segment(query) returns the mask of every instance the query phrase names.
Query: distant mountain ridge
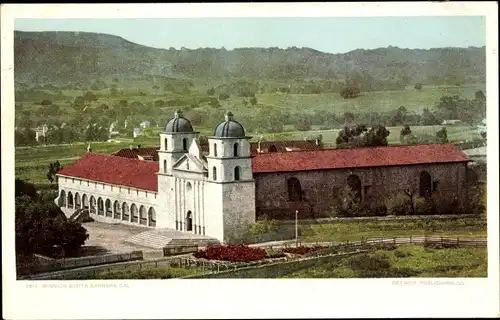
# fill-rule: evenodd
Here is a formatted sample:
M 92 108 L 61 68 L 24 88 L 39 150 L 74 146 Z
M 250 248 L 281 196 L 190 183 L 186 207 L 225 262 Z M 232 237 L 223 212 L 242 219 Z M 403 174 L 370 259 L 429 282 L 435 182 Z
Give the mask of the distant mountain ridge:
M 15 82 L 35 83 L 39 82 L 66 83 L 70 81 L 90 81 L 105 77 L 136 77 L 146 74 L 176 77 L 209 78 L 244 77 L 285 81 L 311 79 L 318 78 L 335 80 L 353 78 L 369 78 L 374 81 L 402 81 L 410 83 L 420 82 L 436 84 L 440 82 L 485 82 L 486 72 L 486 47 L 418 49 L 403 49 L 395 47 L 372 49 L 358 49 L 342 54 L 325 53 L 314 49 L 293 47 L 285 49 L 273 48 L 239 48 L 231 50 L 209 48 L 187 49 L 163 49 L 143 46 L 114 35 L 84 32 L 29 32 L 15 31 L 14 46 Z

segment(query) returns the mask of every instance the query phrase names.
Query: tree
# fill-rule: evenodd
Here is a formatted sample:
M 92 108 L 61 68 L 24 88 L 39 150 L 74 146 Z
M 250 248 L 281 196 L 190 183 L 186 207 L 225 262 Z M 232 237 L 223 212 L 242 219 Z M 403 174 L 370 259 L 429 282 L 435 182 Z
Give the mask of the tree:
M 57 172 L 62 169 L 62 167 L 59 162 L 60 161 L 55 161 L 57 162 L 50 163 L 48 167 L 47 178 L 50 182 L 52 185 L 53 181 L 56 181 L 57 183 Z
M 420 83 L 416 83 L 414 87 L 416 90 L 421 90 L 423 87 L 424 86 Z
M 344 120 L 344 123 L 350 123 L 354 122 L 355 118 L 353 113 L 351 112 L 344 112 L 343 116 Z
M 436 132 L 436 136 L 438 139 L 440 143 L 448 143 L 447 132 L 447 131 L 446 127 L 442 127 L 439 131 Z
M 44 106 L 48 106 L 52 104 L 52 101 L 45 99 L 41 101 L 40 105 Z
M 255 96 L 250 99 L 250 102 L 254 107 L 257 103 L 257 99 Z
M 405 125 L 401 130 L 400 135 L 400 142 L 403 144 L 405 142 L 405 138 L 409 135 L 411 135 L 412 132 L 409 125 Z
M 486 99 L 486 97 L 483 91 L 481 90 L 479 90 L 475 92 L 475 98 L 476 100 L 480 100 L 485 101 Z
M 230 98 L 230 95 L 227 93 L 223 92 L 219 94 L 219 100 L 226 100 Z
M 309 116 L 304 114 L 303 114 L 299 116 L 295 125 L 296 130 L 301 131 L 309 131 L 311 128 L 311 121 Z
M 387 146 L 388 142 L 387 138 L 390 134 L 390 131 L 385 128 L 385 127 L 381 125 L 377 125 L 379 126 L 372 127 L 365 136 L 364 146 Z
M 341 97 L 345 99 L 347 99 L 356 98 L 360 93 L 360 89 L 356 86 L 347 86 L 343 88 L 342 89 L 340 92 Z
M 23 180 L 19 179 L 15 179 L 15 198 L 19 197 L 26 196 L 30 198 L 31 199 L 36 199 L 37 195 L 37 191 L 34 184 L 26 182 Z
M 86 102 L 90 102 L 97 101 L 98 99 L 96 95 L 92 92 L 91 91 L 87 91 L 84 95 L 83 98 Z
M 213 88 L 211 88 L 207 90 L 207 95 L 212 96 L 215 94 L 215 89 Z

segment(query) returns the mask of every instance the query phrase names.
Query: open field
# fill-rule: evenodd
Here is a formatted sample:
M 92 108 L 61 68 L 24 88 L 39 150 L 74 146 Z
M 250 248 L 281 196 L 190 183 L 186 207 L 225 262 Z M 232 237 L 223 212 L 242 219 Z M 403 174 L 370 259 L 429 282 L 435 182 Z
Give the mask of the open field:
M 282 277 L 285 278 L 346 278 L 377 277 L 376 274 L 379 273 L 381 277 L 394 277 L 398 276 L 403 277 L 441 277 L 445 278 L 458 277 L 487 277 L 487 248 L 460 248 L 438 249 L 426 248 L 420 245 L 407 245 L 400 247 L 393 251 L 383 250 L 379 250 L 374 253 L 368 254 L 369 257 L 383 256 L 387 257 L 390 263 L 390 271 L 384 276 L 384 269 L 372 270 L 353 270 L 352 263 L 352 258 L 344 258 L 340 260 L 334 260 L 330 261 L 320 260 L 313 266 L 299 270 Z M 363 271 L 370 271 L 370 274 L 363 274 Z

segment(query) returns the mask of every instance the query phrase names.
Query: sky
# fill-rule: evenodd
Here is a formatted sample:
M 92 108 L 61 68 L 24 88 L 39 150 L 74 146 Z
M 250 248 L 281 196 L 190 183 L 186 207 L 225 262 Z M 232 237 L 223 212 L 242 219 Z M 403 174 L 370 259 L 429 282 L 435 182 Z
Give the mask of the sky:
M 202 47 L 225 48 L 229 50 L 239 47 L 307 47 L 330 53 L 344 53 L 358 48 L 369 49 L 391 46 L 425 49 L 439 47 L 455 47 L 482 46 L 486 45 L 485 17 L 473 16 L 448 16 L 444 17 L 432 16 L 414 16 L 410 17 L 343 17 L 267 18 L 186 18 L 110 19 L 16 19 L 14 25 L 15 30 L 26 31 L 80 31 L 104 33 L 120 36 L 135 43 L 158 48 L 183 47 L 194 49 Z

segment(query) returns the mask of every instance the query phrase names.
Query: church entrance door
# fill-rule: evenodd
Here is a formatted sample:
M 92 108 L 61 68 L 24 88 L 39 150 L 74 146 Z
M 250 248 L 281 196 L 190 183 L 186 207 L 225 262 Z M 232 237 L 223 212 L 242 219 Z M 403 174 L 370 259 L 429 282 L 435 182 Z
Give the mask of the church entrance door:
M 188 211 L 186 217 L 186 231 L 192 231 L 193 226 L 192 225 L 192 212 L 190 211 Z

